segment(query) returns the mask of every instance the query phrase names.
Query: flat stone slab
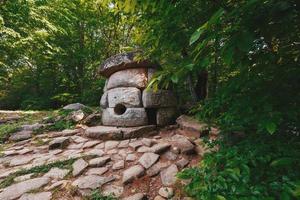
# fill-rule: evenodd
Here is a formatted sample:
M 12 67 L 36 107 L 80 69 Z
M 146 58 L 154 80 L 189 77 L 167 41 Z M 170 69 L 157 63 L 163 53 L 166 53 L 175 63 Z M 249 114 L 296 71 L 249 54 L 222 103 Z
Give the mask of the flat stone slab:
M 60 138 L 56 138 L 52 140 L 49 144 L 49 150 L 55 149 L 59 148 L 62 149 L 66 148 L 69 144 L 69 142 L 70 142 L 68 137 L 58 137 Z
M 203 133 L 203 132 L 206 133 L 208 132 L 208 125 L 205 123 L 203 123 L 193 118 L 186 115 L 182 115 L 176 119 L 177 124 L 179 124 L 180 128 L 183 129 L 196 132 Z
M 52 169 L 43 176 L 46 177 L 47 177 L 55 179 L 63 179 L 69 172 L 69 170 L 65 169 L 61 169 L 56 167 L 54 168 L 50 168 Z
M 25 193 L 39 188 L 47 184 L 50 180 L 50 179 L 46 177 L 41 177 L 43 178 L 36 178 L 28 180 L 15 184 L 12 185 L 4 189 L 0 194 L 0 199 L 7 200 L 11 200 L 15 199 L 19 197 Z
M 88 137 L 97 139 L 106 140 L 119 140 L 133 138 L 139 137 L 143 136 L 144 137 L 152 135 L 154 130 L 156 130 L 156 126 L 154 125 L 147 125 L 147 126 L 127 127 L 120 127 L 104 126 L 100 126 L 90 127 L 86 129 L 84 134 Z
M 9 140 L 14 141 L 19 141 L 26 140 L 32 137 L 32 131 L 22 130 L 24 131 L 20 131 L 12 134 L 9 138 Z
M 144 90 L 142 96 L 143 106 L 146 108 L 153 108 L 172 107 L 176 107 L 177 102 L 176 99 L 176 98 L 173 92 L 169 90 L 160 90 L 156 91 L 148 90 Z
M 132 195 L 128 197 L 121 199 L 124 200 L 141 200 L 146 199 L 144 194 L 142 193 L 138 193 L 133 195 Z
M 151 63 L 149 60 L 135 61 L 135 57 L 137 56 L 139 52 L 135 51 L 136 52 L 130 52 L 118 54 L 107 59 L 99 68 L 99 73 L 104 76 L 107 77 L 108 77 L 115 72 L 126 69 L 132 68 L 147 67 L 145 68 L 151 67 L 155 68 L 159 65 Z
M 77 160 L 72 164 L 73 170 L 72 172 L 73 176 L 77 176 L 79 175 L 87 168 L 88 164 L 87 162 L 82 159 L 79 159 Z
M 95 189 L 100 187 L 104 184 L 106 183 L 114 180 L 114 176 L 106 177 L 95 175 L 89 175 L 87 176 L 82 176 L 75 180 L 72 184 L 72 185 L 77 187 L 81 189 Z
M 120 87 L 133 87 L 141 89 L 144 89 L 147 85 L 148 80 L 147 73 L 147 69 L 145 68 L 136 68 L 134 69 L 129 69 L 116 72 L 111 75 L 108 80 L 107 87 L 108 90 L 113 88 Z
M 132 181 L 136 178 L 141 177 L 143 175 L 144 175 L 145 170 L 142 166 L 138 165 L 134 165 L 123 172 L 123 176 L 122 180 L 123 184 L 124 184 L 128 183 Z
M 143 167 L 147 169 L 153 165 L 159 158 L 159 155 L 154 153 L 144 153 L 139 160 L 139 162 Z
M 174 164 L 171 165 L 167 168 L 161 171 L 160 173 L 162 184 L 165 186 L 169 186 L 173 185 L 176 181 L 176 174 L 178 173 L 178 169 L 176 165 Z
M 51 192 L 42 192 L 38 193 L 26 193 L 19 198 L 19 200 L 49 200 L 53 197 L 52 196 Z
M 147 114 L 144 108 L 126 108 L 125 112 L 121 114 L 116 113 L 114 108 L 107 108 L 103 110 L 102 121 L 103 125 L 110 126 L 114 126 L 131 127 L 147 125 L 148 121 Z

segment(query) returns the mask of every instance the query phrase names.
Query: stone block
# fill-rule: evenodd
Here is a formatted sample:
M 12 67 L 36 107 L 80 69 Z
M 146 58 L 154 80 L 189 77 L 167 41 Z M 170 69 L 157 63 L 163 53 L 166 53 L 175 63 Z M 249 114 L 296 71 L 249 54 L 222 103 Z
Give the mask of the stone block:
M 145 108 L 150 108 L 169 107 L 175 107 L 177 103 L 176 98 L 173 92 L 169 90 L 159 90 L 155 92 L 156 91 L 148 90 L 144 90 L 142 95 L 142 99 L 143 105 Z
M 116 72 L 110 76 L 108 80 L 107 87 L 108 90 L 113 88 L 120 87 L 128 87 L 145 88 L 147 84 L 148 79 L 147 76 L 147 69 L 145 68 L 138 68 L 134 69 L 129 69 Z
M 146 112 L 144 108 L 125 108 L 123 114 L 120 114 L 118 110 L 116 113 L 116 108 L 108 108 L 104 110 L 103 109 L 102 121 L 103 125 L 110 126 L 121 126 L 125 127 L 140 126 L 147 125 L 148 121 Z
M 141 107 L 142 104 L 141 99 L 141 91 L 138 89 L 134 87 L 118 87 L 120 88 L 115 88 L 107 91 L 108 93 L 108 107 L 113 108 L 117 107 L 116 106 L 116 105 L 121 104 L 127 108 L 136 107 Z
M 170 124 L 172 124 L 175 120 L 174 118 L 176 114 L 176 108 L 172 108 L 172 107 L 170 108 L 159 108 L 157 111 L 156 115 L 157 125 L 162 126 Z

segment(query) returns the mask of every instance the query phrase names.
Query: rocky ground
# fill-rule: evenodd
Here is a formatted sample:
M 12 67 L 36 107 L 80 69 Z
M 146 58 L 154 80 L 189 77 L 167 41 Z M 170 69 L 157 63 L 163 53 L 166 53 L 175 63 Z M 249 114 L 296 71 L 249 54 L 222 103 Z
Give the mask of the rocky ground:
M 200 136 L 207 134 L 202 125 L 185 116 L 181 116 L 174 125 L 154 130 L 144 130 L 138 134 L 139 138 L 124 139 L 114 137 L 115 127 L 92 126 L 78 125 L 72 129 L 67 129 L 60 131 L 45 131 L 33 134 L 34 130 L 48 125 L 38 123 L 22 125 L 21 129 L 11 134 L 8 141 L 1 145 L 0 164 L 0 200 L 13 199 L 31 200 L 66 199 L 92 199 L 90 194 L 95 191 L 102 195 L 112 195 L 120 199 L 134 200 L 145 199 L 188 199 L 184 194 L 181 188 L 184 183 L 176 178 L 176 174 L 185 168 L 197 165 L 203 154 L 207 149 L 204 145 Z M 12 123 L 17 119 L 16 113 L 6 113 L 1 119 L 1 124 Z M 216 137 L 216 129 L 210 132 L 210 138 Z M 90 132 L 96 133 L 101 131 L 101 138 Z M 128 135 L 133 130 L 127 130 Z

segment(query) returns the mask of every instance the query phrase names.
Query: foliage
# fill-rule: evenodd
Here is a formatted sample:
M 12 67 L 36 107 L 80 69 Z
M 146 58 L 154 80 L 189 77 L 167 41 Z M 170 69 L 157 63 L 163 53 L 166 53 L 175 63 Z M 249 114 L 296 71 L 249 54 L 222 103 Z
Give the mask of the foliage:
M 97 105 L 104 86 L 104 80 L 97 76 L 97 67 L 108 57 L 120 51 L 131 43 L 130 38 L 132 27 L 127 26 L 127 16 L 113 13 L 109 7 L 104 7 L 101 3 L 90 0 L 81 1 L 55 0 L 32 1 L 26 0 L 0 1 L 0 107 L 10 109 L 35 109 L 56 108 L 72 102 L 79 102 L 91 105 Z
M 91 195 L 89 195 L 91 196 L 86 199 L 90 200 L 117 200 L 117 199 L 110 195 L 111 196 L 106 196 L 101 194 L 99 190 L 94 190 L 96 191 L 93 191 Z
M 120 12 L 127 12 L 133 15 L 137 13 L 136 27 L 137 33 L 134 38 L 146 51 L 148 55 L 158 60 L 162 64 L 163 70 L 157 73 L 150 84 L 153 89 L 171 87 L 179 90 L 185 99 L 188 91 L 196 92 L 200 89 L 196 87 L 202 73 L 208 72 L 208 98 L 204 101 L 199 102 L 199 106 L 195 107 L 194 112 L 198 117 L 217 123 L 225 130 L 245 130 L 249 129 L 271 134 L 287 129 L 291 131 L 298 131 L 300 126 L 299 117 L 300 110 L 299 65 L 300 47 L 299 41 L 300 5 L 296 0 L 273 0 L 261 1 L 257 0 L 225 1 L 183 0 L 169 1 L 152 1 L 148 0 L 142 1 L 134 0 L 130 1 L 115 1 Z
M 298 136 L 276 135 L 272 136 L 268 135 L 259 135 L 251 135 L 233 146 L 223 142 L 219 142 L 221 146 L 219 151 L 215 153 L 206 154 L 198 167 L 187 169 L 180 173 L 179 176 L 182 179 L 191 179 L 191 182 L 185 187 L 185 191 L 191 196 L 197 199 L 213 200 L 214 199 L 227 199 L 231 200 L 238 199 L 270 199 L 284 199 L 282 200 L 300 198 L 299 190 L 300 188 L 300 174 L 299 170 L 300 164 L 299 153 L 300 147 L 300 141 Z

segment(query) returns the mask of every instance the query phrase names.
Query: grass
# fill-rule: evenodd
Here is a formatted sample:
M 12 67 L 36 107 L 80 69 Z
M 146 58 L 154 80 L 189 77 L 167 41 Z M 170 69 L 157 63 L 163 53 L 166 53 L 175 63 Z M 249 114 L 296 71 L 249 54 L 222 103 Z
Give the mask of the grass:
M 87 197 L 86 196 L 86 200 L 116 200 L 118 199 L 110 195 L 108 196 L 106 196 L 102 194 L 101 193 L 99 190 L 94 190 L 96 191 L 93 191 L 91 195 Z
M 72 165 L 75 161 L 77 159 L 68 159 L 70 160 L 60 161 L 59 161 L 47 164 L 48 165 L 37 166 L 30 169 L 26 169 L 18 171 L 10 175 L 0 182 L 0 188 L 4 188 L 9 186 L 14 183 L 14 178 L 28 174 L 29 174 L 33 173 L 35 177 L 36 176 L 47 173 L 50 169 L 56 167 L 64 169 L 68 169 L 72 170 Z

